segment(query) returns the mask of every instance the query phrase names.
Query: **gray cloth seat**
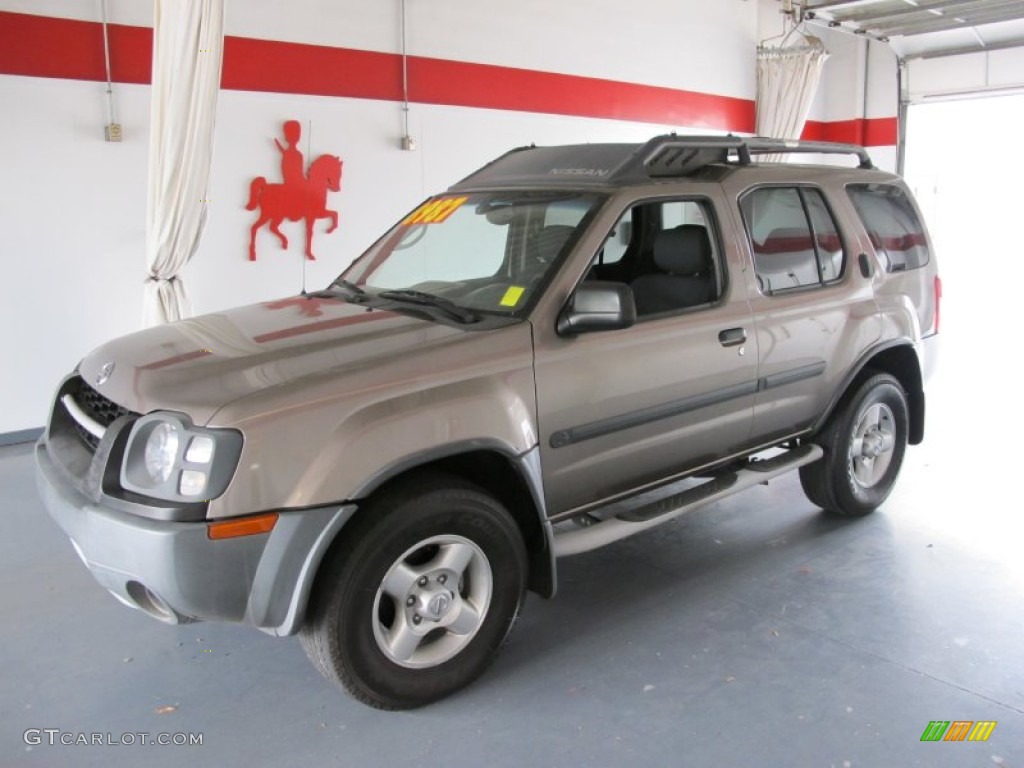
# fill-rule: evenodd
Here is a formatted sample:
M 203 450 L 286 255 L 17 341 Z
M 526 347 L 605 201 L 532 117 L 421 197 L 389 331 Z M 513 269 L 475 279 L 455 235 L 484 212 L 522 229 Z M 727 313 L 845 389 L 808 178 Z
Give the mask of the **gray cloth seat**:
M 710 240 L 705 226 L 689 224 L 658 232 L 654 241 L 653 256 L 654 264 L 661 272 L 643 275 L 632 282 L 632 286 L 638 315 L 653 314 L 695 306 L 713 301 L 715 297 L 715 287 Z

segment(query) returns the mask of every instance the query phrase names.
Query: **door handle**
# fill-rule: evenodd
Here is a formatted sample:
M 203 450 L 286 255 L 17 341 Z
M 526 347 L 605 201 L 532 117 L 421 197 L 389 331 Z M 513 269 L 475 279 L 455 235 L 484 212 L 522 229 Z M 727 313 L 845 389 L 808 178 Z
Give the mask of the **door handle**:
M 872 270 L 870 261 L 866 253 L 861 252 L 858 257 L 858 262 L 860 271 L 863 277 L 868 278 L 872 276 Z
M 723 347 L 728 347 L 743 344 L 747 338 L 745 329 L 741 327 L 736 328 L 732 328 L 720 331 L 718 335 L 718 338 Z

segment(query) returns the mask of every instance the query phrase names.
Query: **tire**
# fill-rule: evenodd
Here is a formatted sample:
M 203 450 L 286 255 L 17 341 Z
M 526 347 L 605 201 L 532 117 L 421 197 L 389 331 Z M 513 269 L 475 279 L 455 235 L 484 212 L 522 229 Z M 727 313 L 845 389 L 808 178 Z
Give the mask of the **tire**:
M 362 702 L 379 709 L 409 709 L 441 699 L 475 680 L 495 658 L 519 613 L 525 589 L 528 559 L 517 525 L 501 504 L 477 487 L 447 475 L 421 475 L 385 491 L 369 503 L 362 516 L 328 558 L 318 576 L 300 638 L 308 656 L 323 674 Z
M 889 495 L 897 479 L 907 446 L 909 419 L 906 395 L 898 380 L 889 374 L 878 373 L 864 380 L 832 416 L 824 429 L 815 440 L 824 450 L 823 459 L 799 469 L 801 484 L 808 499 L 828 513 L 845 517 L 856 517 L 868 514 L 882 504 Z

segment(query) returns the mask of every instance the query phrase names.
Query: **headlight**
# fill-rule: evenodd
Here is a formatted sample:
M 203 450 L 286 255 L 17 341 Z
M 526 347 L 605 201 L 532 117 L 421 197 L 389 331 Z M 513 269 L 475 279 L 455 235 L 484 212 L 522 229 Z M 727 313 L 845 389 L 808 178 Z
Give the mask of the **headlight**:
M 177 456 L 179 442 L 178 431 L 175 425 L 168 423 L 159 423 L 150 433 L 144 447 L 144 465 L 155 487 L 167 481 L 174 466 Z
M 238 431 L 229 429 L 210 429 L 194 426 L 184 413 L 156 412 L 138 419 L 133 425 L 127 443 L 120 475 L 121 485 L 129 491 L 164 500 L 188 503 L 207 501 L 222 494 L 233 476 L 242 449 L 242 436 Z

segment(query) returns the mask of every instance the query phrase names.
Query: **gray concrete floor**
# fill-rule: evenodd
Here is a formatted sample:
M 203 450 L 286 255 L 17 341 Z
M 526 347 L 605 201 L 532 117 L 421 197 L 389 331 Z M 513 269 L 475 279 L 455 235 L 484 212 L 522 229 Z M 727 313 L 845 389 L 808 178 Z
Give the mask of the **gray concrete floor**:
M 824 518 L 804 499 L 794 476 L 774 481 L 623 543 L 561 562 L 561 592 L 553 602 L 531 597 L 502 657 L 475 686 L 434 706 L 408 713 L 381 713 L 358 704 L 317 676 L 295 639 L 275 639 L 244 627 L 215 625 L 165 626 L 120 605 L 93 581 L 36 498 L 30 446 L 0 448 L 0 671 L 0 765 L 321 765 L 740 766 L 1024 766 L 1024 558 L 1020 557 L 1021 526 L 1011 458 L 991 466 L 990 440 L 1015 438 L 1000 397 L 992 388 L 964 425 L 955 406 L 973 390 L 961 389 L 952 383 L 933 391 L 929 443 L 910 452 L 898 490 L 880 512 L 862 521 L 838 522 Z M 202 733 L 202 746 L 68 746 L 24 743 L 23 732 L 30 728 L 92 733 Z M 930 720 L 994 720 L 998 723 L 988 743 L 921 743 L 920 738 Z

